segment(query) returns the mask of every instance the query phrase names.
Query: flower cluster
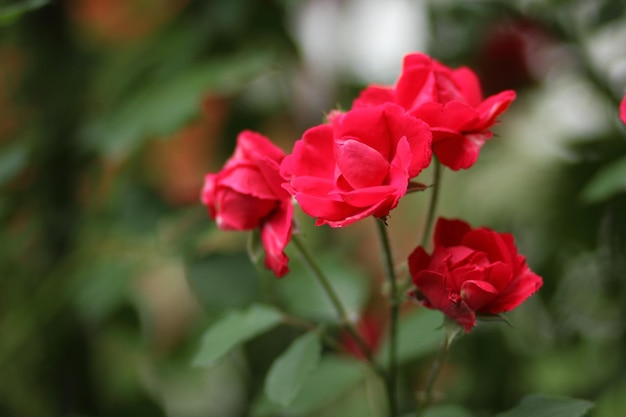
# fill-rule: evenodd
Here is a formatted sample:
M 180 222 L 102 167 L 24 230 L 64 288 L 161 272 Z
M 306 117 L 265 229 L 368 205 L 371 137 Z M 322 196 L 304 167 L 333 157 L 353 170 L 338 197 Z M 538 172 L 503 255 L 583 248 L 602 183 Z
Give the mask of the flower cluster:
M 288 272 L 288 259 L 283 250 L 290 240 L 293 211 L 291 200 L 292 196 L 304 212 L 317 220 L 315 224 L 342 227 L 371 216 L 385 219 L 408 191 L 421 188 L 414 180 L 436 157 L 441 164 L 453 170 L 466 169 L 476 163 L 481 147 L 492 135 L 491 128 L 515 98 L 515 92 L 508 90 L 484 99 L 477 76 L 468 68 L 451 69 L 420 52 L 405 56 L 401 74 L 393 87 L 370 86 L 362 91 L 349 111 L 331 111 L 325 123 L 308 129 L 294 145 L 291 154 L 286 155 L 262 135 L 247 130 L 239 135 L 236 151 L 220 173 L 207 175 L 201 199 L 222 230 L 244 230 L 259 229 L 266 254 L 265 266 L 280 278 Z M 541 278 L 529 271 L 523 256 L 518 255 L 511 236 L 494 232 L 484 228 L 472 230 L 465 222 L 442 220 L 437 224 L 433 253 L 429 256 L 421 246 L 410 255 L 409 262 L 417 297 L 426 307 L 439 309 L 469 331 L 474 326 L 476 314 L 496 314 L 516 307 L 541 286 Z

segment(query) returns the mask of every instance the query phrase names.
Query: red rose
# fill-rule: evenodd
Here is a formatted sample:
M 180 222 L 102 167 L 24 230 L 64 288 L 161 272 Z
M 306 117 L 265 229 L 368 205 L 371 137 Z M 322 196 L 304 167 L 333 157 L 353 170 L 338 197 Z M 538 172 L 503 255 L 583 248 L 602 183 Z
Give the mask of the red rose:
M 622 100 L 620 106 L 620 118 L 623 123 L 626 124 L 626 95 L 625 95 Z
M 515 91 L 507 90 L 483 100 L 480 83 L 474 72 L 464 67 L 453 70 L 423 54 L 415 53 L 404 57 L 403 70 L 394 88 L 371 86 L 364 90 L 354 102 L 354 108 L 366 107 L 387 102 L 397 103 L 413 116 L 428 123 L 433 132 L 433 151 L 442 164 L 454 170 L 470 168 L 476 161 L 481 147 L 493 134 L 489 130 L 495 123 L 498 116 L 506 110 L 515 97 Z
M 288 273 L 288 258 L 283 251 L 291 237 L 293 209 L 290 195 L 280 186 L 283 181 L 279 173 L 280 164 L 285 154 L 267 138 L 253 131 L 243 131 L 238 135 L 236 151 L 218 174 L 206 174 L 201 200 L 208 208 L 210 217 L 215 220 L 220 229 L 241 231 L 259 228 L 263 245 L 266 253 L 265 267 L 272 270 L 278 278 Z
M 301 139 L 295 143 L 293 153 L 285 158 L 281 166 L 281 173 L 290 182 L 284 186 L 295 196 L 304 212 L 317 219 L 316 225 L 328 224 L 333 227 L 341 227 L 371 215 L 382 219 L 396 206 L 400 198 L 406 193 L 410 178 L 417 176 L 431 161 L 431 132 L 426 124 L 408 115 L 397 104 L 388 104 L 332 114 L 329 124 L 316 126 L 306 131 Z
M 409 267 L 413 282 L 418 288 L 416 297 L 426 307 L 440 310 L 450 318 L 458 322 L 468 333 L 475 324 L 476 313 L 493 315 L 514 309 L 542 286 L 542 279 L 529 269 L 524 256 L 518 254 L 512 235 L 506 233 L 500 234 L 485 227 L 473 229 L 465 221 L 439 218 L 436 226 L 434 240 L 434 249 L 432 255 L 428 255 L 422 247 L 417 247 L 409 257 Z

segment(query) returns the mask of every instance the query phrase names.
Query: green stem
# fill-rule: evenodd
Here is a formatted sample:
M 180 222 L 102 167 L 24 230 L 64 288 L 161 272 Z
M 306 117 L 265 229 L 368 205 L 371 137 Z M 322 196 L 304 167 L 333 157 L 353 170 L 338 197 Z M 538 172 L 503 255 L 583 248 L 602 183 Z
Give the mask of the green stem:
M 431 368 L 424 390 L 423 395 L 417 406 L 415 416 L 417 417 L 421 417 L 424 410 L 429 407 L 432 401 L 432 392 L 436 381 L 440 373 L 442 366 L 446 359 L 449 345 L 446 337 L 440 348 Z
M 425 409 L 429 407 L 433 399 L 433 389 L 444 363 L 445 363 L 450 346 L 455 338 L 463 331 L 459 325 L 447 319 L 444 325 L 446 331 L 442 343 L 430 371 L 422 396 L 418 399 L 418 403 L 416 408 L 415 417 L 421 417 Z
M 436 157 L 433 157 L 434 168 L 433 181 L 433 190 L 429 204 L 424 228 L 421 240 L 421 246 L 425 249 L 428 242 L 435 218 L 436 211 L 438 203 L 441 185 L 441 179 L 443 168 L 441 164 Z
M 374 359 L 372 351 L 359 334 L 354 327 L 339 297 L 331 285 L 330 282 L 298 235 L 292 235 L 292 241 L 299 252 L 306 265 L 318 281 L 324 290 L 341 320 L 342 327 L 348 332 L 358 345 L 361 351 L 365 356 L 367 360 L 377 374 L 383 378 L 385 377 L 385 371 L 378 365 Z
M 436 157 L 433 157 L 433 161 L 434 167 L 432 191 L 422 234 L 420 241 L 420 244 L 425 250 L 428 243 L 435 219 L 440 192 L 443 167 Z M 397 296 L 400 297 L 411 287 L 412 283 L 411 279 L 408 279 L 403 285 Z
M 397 392 L 397 346 L 398 332 L 399 302 L 397 294 L 398 289 L 393 262 L 393 258 L 386 226 L 383 221 L 377 221 L 377 230 L 382 249 L 383 260 L 386 276 L 390 286 L 390 345 L 388 361 L 388 367 L 386 383 L 387 394 L 389 405 L 389 413 L 390 417 L 395 417 L 398 415 Z
M 324 329 L 319 326 L 315 324 L 299 318 L 294 316 L 283 313 L 283 319 L 286 324 L 291 326 L 295 328 L 302 329 L 308 331 L 315 331 L 319 334 L 322 339 L 328 346 L 337 351 L 345 350 L 336 339 L 327 334 Z

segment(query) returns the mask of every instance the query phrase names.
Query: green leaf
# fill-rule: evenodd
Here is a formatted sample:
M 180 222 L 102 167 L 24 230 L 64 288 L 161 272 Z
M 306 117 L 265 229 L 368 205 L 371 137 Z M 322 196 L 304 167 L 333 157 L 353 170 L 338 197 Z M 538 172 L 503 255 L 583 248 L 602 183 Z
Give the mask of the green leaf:
M 25 0 L 9 5 L 0 8 L 0 26 L 8 25 L 17 21 L 20 17 L 26 13 L 37 9 L 48 4 L 51 1 L 47 0 Z
M 626 157 L 623 157 L 602 168 L 589 182 L 583 190 L 582 195 L 583 200 L 592 203 L 601 202 L 611 197 L 616 194 L 626 192 Z
M 187 281 L 194 295 L 206 310 L 215 312 L 230 309 L 243 308 L 258 300 L 261 293 L 260 279 L 256 270 L 243 253 L 215 253 L 204 257 L 188 261 L 185 266 Z
M 589 401 L 557 396 L 549 396 L 541 394 L 536 394 L 524 398 L 518 406 L 508 411 L 499 414 L 495 417 L 584 417 L 595 405 Z
M 439 344 L 443 340 L 444 334 L 444 330 L 441 325 L 443 322 L 443 315 L 438 311 L 421 308 L 416 311 L 401 317 L 399 322 L 398 333 L 398 350 L 397 355 L 399 364 L 418 358 L 436 350 Z M 378 355 L 379 359 L 383 360 L 388 357 L 389 343 L 387 339 L 381 349 Z
M 227 58 L 220 58 L 205 62 L 180 73 L 167 82 L 156 82 L 145 88 L 138 90 L 136 94 L 128 99 L 120 106 L 104 116 L 91 122 L 82 133 L 83 139 L 88 146 L 117 157 L 123 157 L 134 150 L 146 139 L 151 137 L 169 135 L 200 112 L 202 96 L 209 91 L 224 94 L 230 94 L 241 89 L 252 79 L 268 69 L 272 61 L 272 55 L 266 51 L 246 52 Z
M 261 397 L 253 407 L 251 417 L 266 417 L 278 415 L 303 416 L 320 409 L 343 395 L 365 378 L 367 370 L 362 363 L 351 358 L 345 358 L 329 355 L 322 358 L 318 366 L 305 381 L 301 389 L 289 406 L 284 407 L 271 401 L 265 396 Z
M 295 340 L 283 354 L 275 360 L 270 369 L 265 384 L 265 391 L 269 399 L 284 406 L 289 405 L 293 400 L 301 388 L 306 379 L 314 369 L 318 366 L 321 352 L 321 346 L 318 331 L 312 331 Z
M 193 365 L 204 366 L 211 366 L 217 362 L 232 349 L 240 344 L 249 340 L 269 330 L 281 322 L 283 317 L 282 313 L 273 307 L 255 304 L 245 310 L 238 310 L 229 312 L 210 327 L 204 334 L 201 346 L 193 361 Z

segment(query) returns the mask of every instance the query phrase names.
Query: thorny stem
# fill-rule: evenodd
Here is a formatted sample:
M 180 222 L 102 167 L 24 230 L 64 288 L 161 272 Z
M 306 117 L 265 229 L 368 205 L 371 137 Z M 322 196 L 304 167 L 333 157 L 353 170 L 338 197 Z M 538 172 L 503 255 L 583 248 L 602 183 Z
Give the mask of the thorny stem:
M 306 265 L 318 281 L 324 290 L 341 320 L 341 324 L 354 340 L 357 344 L 369 363 L 377 374 L 384 379 L 386 375 L 385 371 L 376 363 L 371 350 L 356 330 L 349 318 L 347 313 L 342 303 L 337 294 L 330 284 L 328 279 L 302 241 L 299 236 L 293 234 L 292 241 L 299 252 Z
M 387 377 L 385 383 L 389 406 L 389 413 L 390 417 L 395 417 L 398 415 L 397 392 L 397 347 L 398 329 L 399 303 L 397 295 L 398 291 L 392 255 L 386 225 L 382 220 L 376 222 L 378 234 L 381 245 L 385 274 L 390 286 L 390 347 L 389 352 Z

